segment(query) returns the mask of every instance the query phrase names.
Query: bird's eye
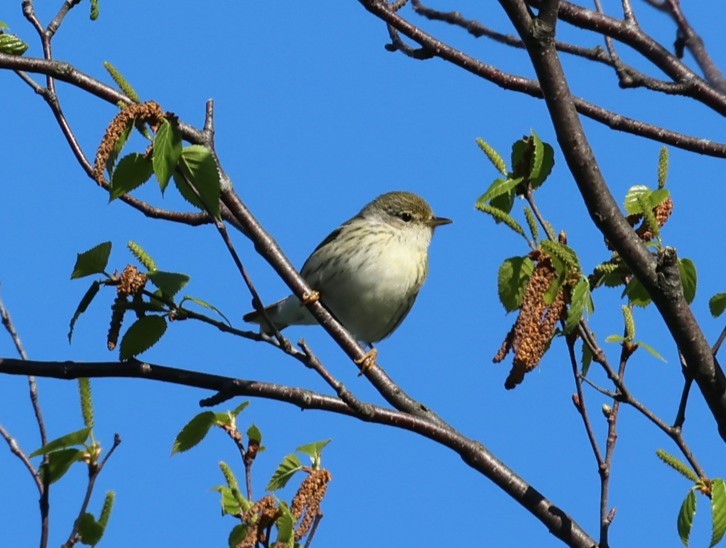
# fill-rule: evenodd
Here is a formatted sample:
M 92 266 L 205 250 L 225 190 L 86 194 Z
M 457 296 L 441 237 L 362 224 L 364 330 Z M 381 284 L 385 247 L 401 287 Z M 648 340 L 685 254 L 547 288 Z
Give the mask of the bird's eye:
M 409 212 L 400 212 L 399 217 L 405 222 L 411 222 L 413 219 L 413 215 Z

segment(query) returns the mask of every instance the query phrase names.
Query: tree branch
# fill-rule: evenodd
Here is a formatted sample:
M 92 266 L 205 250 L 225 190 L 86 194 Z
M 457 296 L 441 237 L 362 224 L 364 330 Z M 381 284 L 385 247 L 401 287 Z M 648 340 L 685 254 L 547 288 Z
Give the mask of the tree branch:
M 90 362 L 86 363 L 29 361 L 0 358 L 0 373 L 19 375 L 33 374 L 37 376 L 62 379 L 89 378 L 135 378 L 158 381 L 205 389 L 238 396 L 259 397 L 288 403 L 304 409 L 317 409 L 355 417 L 363 421 L 397 427 L 414 432 L 452 449 L 471 467 L 487 477 L 545 524 L 551 533 L 572 546 L 593 547 L 596 543 L 573 519 L 499 460 L 479 442 L 466 437 L 446 424 L 438 424 L 432 420 L 374 405 L 370 406 L 371 414 L 359 415 L 341 399 L 304 389 L 250 380 L 238 379 L 150 364 L 134 360 L 123 362 Z

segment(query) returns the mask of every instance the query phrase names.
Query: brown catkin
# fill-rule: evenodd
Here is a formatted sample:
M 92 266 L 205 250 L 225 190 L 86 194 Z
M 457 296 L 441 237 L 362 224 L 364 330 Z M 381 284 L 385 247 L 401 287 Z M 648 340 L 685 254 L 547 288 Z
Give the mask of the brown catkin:
M 331 473 L 325 469 L 311 471 L 309 476 L 303 481 L 299 489 L 292 502 L 291 509 L 292 514 L 299 522 L 295 532 L 295 539 L 299 540 L 305 536 L 309 531 L 316 517 L 320 512 L 320 505 L 326 493 L 328 484 L 332 478 Z
M 244 540 L 235 547 L 237 548 L 253 548 L 256 544 L 265 542 L 266 529 L 279 517 L 280 511 L 273 496 L 268 494 L 257 502 L 244 513 L 243 520 L 248 526 L 247 534 Z
M 165 115 L 163 110 L 159 104 L 153 101 L 140 104 L 133 104 L 121 110 L 108 126 L 105 134 L 99 146 L 95 160 L 94 173 L 94 178 L 100 185 L 105 187 L 109 184 L 104 175 L 104 171 L 115 146 L 126 130 L 129 127 L 136 121 L 147 122 L 153 126 L 159 124 Z
M 558 322 L 566 311 L 566 287 L 561 288 L 551 306 L 545 302 L 545 295 L 556 277 L 557 273 L 550 257 L 541 251 L 538 251 L 531 256 L 537 263 L 526 289 L 519 315 L 494 359 L 495 362 L 503 360 L 510 349 L 514 350 L 513 366 L 505 383 L 505 389 L 512 389 L 524 380 L 524 375 L 536 367 L 549 346 Z
M 147 275 L 139 271 L 134 265 L 127 265 L 120 277 L 117 289 L 117 294 L 126 296 L 137 295 L 142 291 L 145 286 L 147 279 Z

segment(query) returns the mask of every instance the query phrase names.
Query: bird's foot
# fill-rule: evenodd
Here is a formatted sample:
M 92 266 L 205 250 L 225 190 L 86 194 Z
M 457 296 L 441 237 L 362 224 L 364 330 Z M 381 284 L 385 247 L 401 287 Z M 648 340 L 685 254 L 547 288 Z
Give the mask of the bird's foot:
M 377 348 L 373 348 L 364 354 L 361 358 L 354 360 L 356 364 L 361 365 L 359 376 L 363 375 L 365 373 L 372 367 L 377 366 L 377 360 L 378 352 Z
M 302 296 L 302 303 L 306 305 L 314 303 L 319 301 L 320 295 L 318 291 L 313 290 L 309 292 L 305 292 Z

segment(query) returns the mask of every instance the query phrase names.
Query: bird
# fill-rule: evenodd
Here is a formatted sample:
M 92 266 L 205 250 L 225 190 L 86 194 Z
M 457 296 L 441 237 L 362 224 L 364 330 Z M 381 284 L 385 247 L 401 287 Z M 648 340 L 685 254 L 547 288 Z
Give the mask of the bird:
M 452 223 L 450 219 L 436 216 L 428 203 L 420 196 L 410 192 L 394 191 L 380 195 L 368 204 L 356 215 L 336 229 L 320 243 L 303 265 L 300 274 L 314 291 L 310 300 L 319 300 L 349 332 L 357 340 L 372 350 L 364 357 L 370 366 L 377 356 L 373 344 L 387 337 L 397 329 L 410 311 L 427 277 L 429 268 L 429 247 L 436 227 Z M 318 323 L 304 304 L 294 294 L 265 308 L 265 315 L 258 309 L 243 316 L 245 322 L 260 324 L 261 332 L 269 335 L 274 332 L 265 317 L 280 331 L 291 325 L 309 325 Z

